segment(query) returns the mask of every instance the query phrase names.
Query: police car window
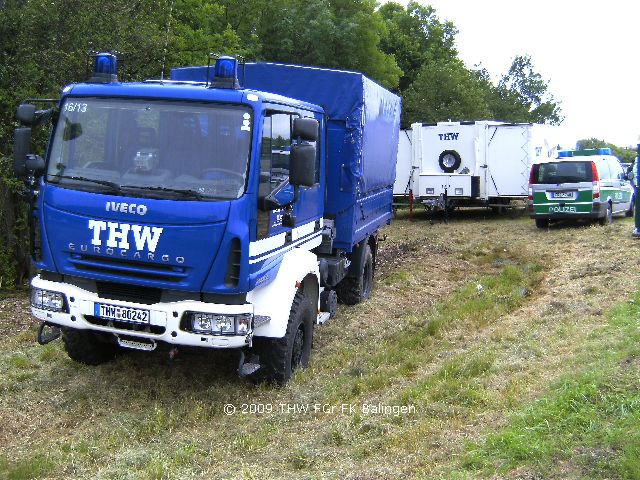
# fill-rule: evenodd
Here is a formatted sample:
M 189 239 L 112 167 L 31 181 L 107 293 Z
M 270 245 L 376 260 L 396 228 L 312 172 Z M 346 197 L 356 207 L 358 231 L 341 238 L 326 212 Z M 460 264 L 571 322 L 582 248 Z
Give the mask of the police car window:
M 623 171 L 622 167 L 618 161 L 617 159 L 609 159 L 610 170 L 611 172 L 611 177 L 614 179 L 619 179 L 623 178 L 624 171 Z
M 611 173 L 609 162 L 606 160 L 601 160 L 598 164 L 598 168 L 599 172 L 600 180 L 608 180 L 612 178 L 613 178 L 612 171 Z
M 543 183 L 554 184 L 565 183 L 588 182 L 592 181 L 592 177 L 591 162 L 572 162 L 553 162 L 541 164 L 538 171 L 538 183 Z

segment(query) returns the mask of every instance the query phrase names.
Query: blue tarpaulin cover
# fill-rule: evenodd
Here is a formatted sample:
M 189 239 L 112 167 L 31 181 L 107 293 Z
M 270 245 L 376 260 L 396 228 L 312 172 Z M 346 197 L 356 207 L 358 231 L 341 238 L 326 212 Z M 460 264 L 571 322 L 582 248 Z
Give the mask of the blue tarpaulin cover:
M 335 217 L 337 232 L 334 246 L 351 251 L 352 246 L 390 221 L 392 214 L 392 192 L 395 175 L 401 108 L 401 99 L 360 73 L 312 67 L 266 63 L 247 63 L 244 68 L 240 66 L 238 70 L 241 88 L 273 93 L 322 106 L 328 117 L 328 172 L 325 217 Z M 207 81 L 207 66 L 172 69 L 171 80 L 194 81 Z

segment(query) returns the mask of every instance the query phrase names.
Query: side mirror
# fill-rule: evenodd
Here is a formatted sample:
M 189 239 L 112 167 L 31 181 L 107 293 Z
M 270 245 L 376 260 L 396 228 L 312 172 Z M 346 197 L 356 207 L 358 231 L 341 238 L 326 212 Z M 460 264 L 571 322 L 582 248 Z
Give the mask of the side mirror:
M 311 187 L 315 185 L 316 181 L 316 150 L 315 146 L 308 144 L 294 144 L 291 148 L 290 160 L 289 183 L 295 186 L 302 186 Z
M 317 120 L 310 118 L 302 118 L 298 117 L 293 120 L 292 137 L 296 139 L 300 138 L 305 141 L 312 142 L 317 141 L 318 137 L 319 124 Z
M 20 104 L 17 109 L 17 117 L 21 124 L 28 126 L 32 126 L 35 122 L 36 118 L 36 109 L 35 105 L 31 104 Z
M 14 175 L 18 178 L 25 178 L 27 174 L 27 164 L 26 166 L 27 157 L 30 153 L 31 145 L 31 139 L 32 129 L 27 127 L 16 128 L 14 134 L 14 158 L 13 167 Z

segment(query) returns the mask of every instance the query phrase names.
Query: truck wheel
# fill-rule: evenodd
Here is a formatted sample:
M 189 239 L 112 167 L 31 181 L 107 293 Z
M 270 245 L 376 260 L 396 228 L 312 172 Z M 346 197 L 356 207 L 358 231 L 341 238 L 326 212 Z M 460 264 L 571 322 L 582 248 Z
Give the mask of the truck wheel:
M 613 216 L 612 207 L 611 203 L 607 203 L 607 208 L 605 216 L 598 219 L 598 223 L 602 226 L 613 223 Z
M 294 298 L 290 314 L 286 333 L 284 337 L 276 339 L 258 337 L 254 339 L 254 348 L 259 357 L 261 366 L 261 379 L 274 381 L 281 385 L 287 383 L 296 369 L 300 367 L 304 368 L 308 366 L 313 340 L 313 334 L 314 322 L 316 317 L 315 310 L 309 299 L 305 296 L 302 290 L 298 290 Z
M 625 216 L 628 217 L 632 217 L 634 216 L 635 202 L 635 198 L 633 197 L 632 196 L 631 201 L 629 208 L 625 213 Z
M 336 287 L 336 292 L 341 303 L 352 305 L 359 303 L 369 298 L 372 289 L 374 273 L 374 267 L 372 251 L 368 243 L 362 248 L 362 259 L 359 270 L 354 276 L 346 276 Z
M 117 344 L 110 342 L 108 336 L 90 331 L 64 327 L 62 329 L 62 337 L 65 349 L 69 357 L 77 362 L 89 365 L 99 365 L 113 360 L 116 354 Z
M 549 220 L 545 219 L 536 219 L 535 222 L 537 228 L 544 229 L 548 228 L 549 224 Z

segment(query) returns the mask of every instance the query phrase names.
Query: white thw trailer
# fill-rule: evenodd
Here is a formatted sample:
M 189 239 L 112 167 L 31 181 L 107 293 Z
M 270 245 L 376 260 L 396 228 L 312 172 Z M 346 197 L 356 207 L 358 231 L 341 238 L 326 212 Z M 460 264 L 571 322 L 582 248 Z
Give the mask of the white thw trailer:
M 496 207 L 507 205 L 514 199 L 527 198 L 531 164 L 544 158 L 554 158 L 558 147 L 553 140 L 554 128 L 546 125 L 489 121 L 471 121 L 467 122 L 440 122 L 436 124 L 413 123 L 410 130 L 401 131 L 394 188 L 394 196 L 397 200 L 411 193 L 415 202 L 423 203 L 427 208 L 451 208 L 464 205 L 482 205 Z

